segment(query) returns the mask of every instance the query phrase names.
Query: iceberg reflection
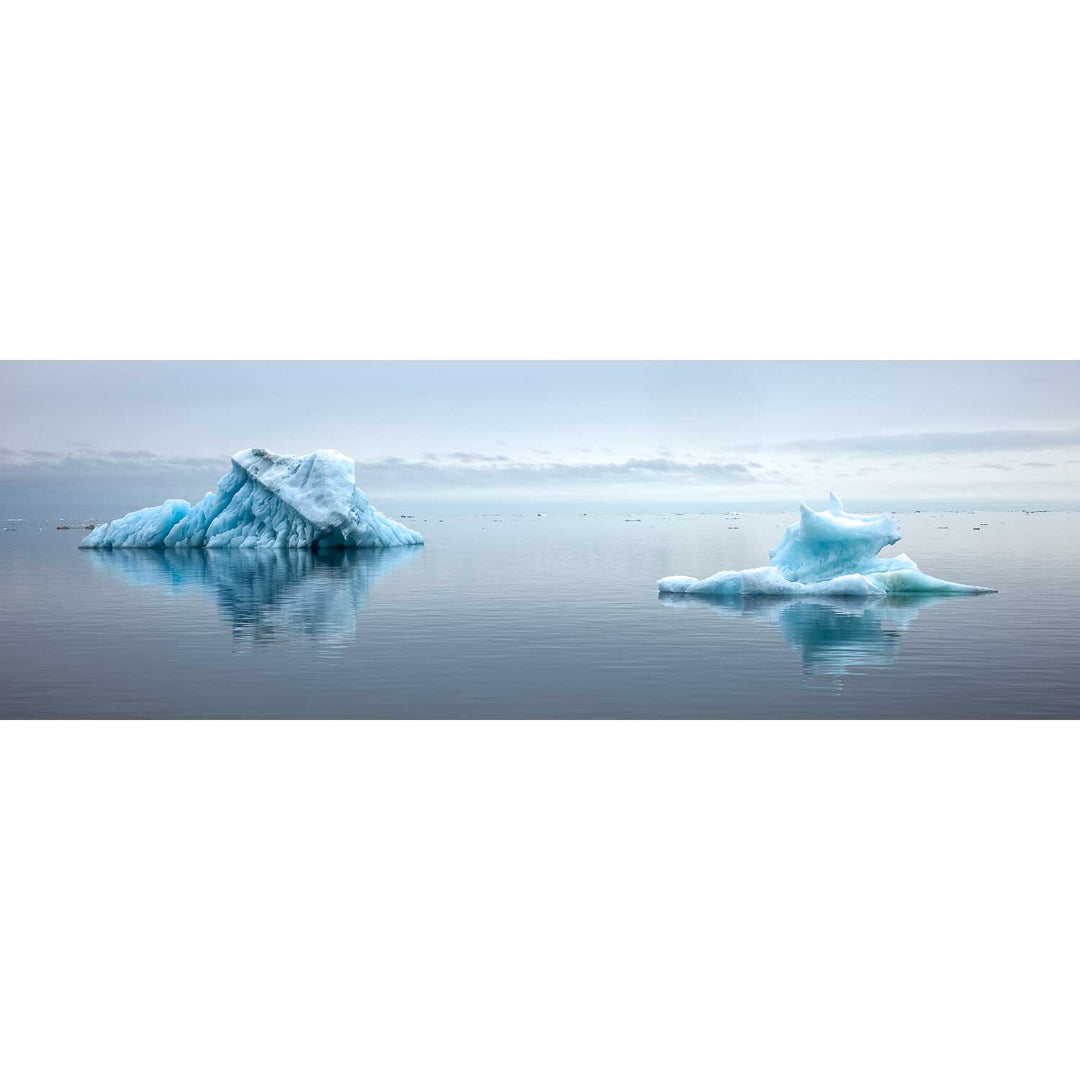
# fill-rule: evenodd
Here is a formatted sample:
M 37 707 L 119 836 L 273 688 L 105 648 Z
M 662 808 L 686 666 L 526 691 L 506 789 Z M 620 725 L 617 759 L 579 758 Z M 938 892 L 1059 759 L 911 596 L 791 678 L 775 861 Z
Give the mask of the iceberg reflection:
M 363 609 L 374 582 L 392 568 L 418 555 L 418 546 L 381 549 L 342 548 L 322 549 L 135 549 L 87 550 L 86 555 L 97 568 L 128 585 L 156 588 L 171 594 L 210 593 L 232 626 L 235 641 L 245 645 L 266 645 L 284 639 L 308 638 L 320 644 L 342 644 L 356 635 L 358 613 Z
M 899 659 L 902 634 L 921 611 L 933 605 L 957 600 L 949 597 L 908 594 L 898 594 L 877 598 L 791 598 L 763 596 L 713 596 L 698 594 L 660 594 L 660 601 L 667 606 L 708 606 L 724 617 L 747 618 L 776 625 L 793 651 L 801 655 L 804 674 L 844 675 L 853 667 L 886 666 Z

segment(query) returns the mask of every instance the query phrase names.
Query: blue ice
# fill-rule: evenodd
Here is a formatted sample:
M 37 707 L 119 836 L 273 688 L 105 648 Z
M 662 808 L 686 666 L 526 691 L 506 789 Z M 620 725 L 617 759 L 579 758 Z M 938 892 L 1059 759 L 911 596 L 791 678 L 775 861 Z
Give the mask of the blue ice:
M 923 573 L 912 559 L 903 554 L 886 558 L 878 557 L 878 551 L 901 540 L 898 522 L 891 514 L 859 515 L 846 512 L 838 496 L 830 492 L 828 510 L 816 511 L 802 503 L 799 521 L 788 527 L 781 542 L 770 551 L 770 565 L 751 569 L 723 571 L 704 579 L 672 575 L 657 582 L 661 594 L 812 596 L 879 596 L 887 594 L 959 594 L 996 592 L 995 589 L 946 581 Z
M 193 506 L 182 500 L 169 500 L 159 506 L 138 510 L 94 529 L 79 546 L 85 548 L 309 548 L 322 547 L 377 548 L 422 544 L 423 536 L 377 511 L 355 484 L 355 463 L 335 450 L 320 450 L 301 458 L 279 455 L 260 449 L 248 449 L 233 455 L 231 469 L 219 482 L 217 488 Z

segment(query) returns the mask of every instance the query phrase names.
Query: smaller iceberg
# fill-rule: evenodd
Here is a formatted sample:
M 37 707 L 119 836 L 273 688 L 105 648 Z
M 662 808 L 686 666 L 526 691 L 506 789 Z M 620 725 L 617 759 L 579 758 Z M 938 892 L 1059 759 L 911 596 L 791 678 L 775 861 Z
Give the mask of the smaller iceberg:
M 127 548 L 379 548 L 424 544 L 423 536 L 377 511 L 355 484 L 355 462 L 334 450 L 320 450 L 301 458 L 280 455 L 261 449 L 248 449 L 232 456 L 232 468 L 219 482 L 217 488 L 194 506 L 182 500 L 168 500 L 159 506 L 139 510 L 95 528 L 79 546 L 98 549 Z
M 780 543 L 770 551 L 770 565 L 752 569 L 723 571 L 704 579 L 673 575 L 659 580 L 658 587 L 661 594 L 869 597 L 891 594 L 954 594 L 993 593 L 995 589 L 946 581 L 924 573 L 906 554 L 881 559 L 877 552 L 901 539 L 898 523 L 891 514 L 857 515 L 846 512 L 838 496 L 829 492 L 829 509 L 817 512 L 802 503 L 799 521 L 789 527 Z

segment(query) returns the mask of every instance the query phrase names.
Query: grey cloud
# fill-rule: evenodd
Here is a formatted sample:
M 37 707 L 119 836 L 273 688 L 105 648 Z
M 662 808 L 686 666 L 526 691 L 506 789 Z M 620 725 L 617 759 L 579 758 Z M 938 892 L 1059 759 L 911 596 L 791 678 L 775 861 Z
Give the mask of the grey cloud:
M 632 458 L 621 461 L 576 463 L 493 460 L 489 455 L 446 455 L 454 461 L 449 464 L 435 464 L 423 460 L 410 462 L 384 458 L 357 462 L 357 478 L 362 487 L 366 480 L 406 485 L 474 487 L 491 487 L 615 482 L 629 480 L 645 482 L 674 479 L 693 482 L 732 483 L 753 483 L 762 479 L 751 466 L 740 462 L 690 462 L 664 458 Z
M 1024 462 L 1021 467 L 1032 468 L 1050 468 L 1055 467 L 1054 463 L 1046 462 Z
M 229 455 L 212 457 L 163 455 L 148 451 L 127 451 L 121 450 L 64 452 L 43 450 L 35 451 L 20 451 L 0 446 L 0 467 L 11 469 L 30 468 L 65 470 L 74 469 L 95 470 L 114 469 L 159 471 L 169 469 L 190 469 L 220 468 L 223 473 L 228 467 Z
M 663 457 L 639 458 L 602 462 L 571 462 L 514 460 L 505 456 L 456 451 L 437 457 L 429 454 L 414 460 L 391 456 L 356 461 L 357 483 L 384 486 L 436 488 L 478 488 L 670 481 L 743 484 L 783 479 L 781 474 L 754 463 L 718 460 L 694 461 Z M 211 457 L 168 456 L 134 451 L 104 451 L 62 454 L 52 451 L 19 451 L 0 447 L 0 482 L 27 490 L 37 484 L 50 487 L 105 486 L 110 482 L 159 480 L 167 486 L 169 476 L 191 478 L 192 483 L 210 483 L 228 471 L 229 456 Z
M 979 464 L 974 466 L 974 468 L 999 470 L 1002 471 L 1011 471 L 1011 466 L 1001 464 L 987 463 L 985 464 Z
M 1005 450 L 1025 450 L 1080 445 L 1080 428 L 1053 430 L 995 430 L 968 432 L 949 431 L 887 435 L 861 435 L 830 438 L 792 440 L 776 445 L 775 450 L 796 453 L 839 454 L 852 452 L 861 453 L 922 454 L 941 452 L 960 453 Z
M 447 454 L 446 457 L 455 461 L 466 463 L 507 463 L 512 460 L 505 455 L 491 455 L 458 451 Z

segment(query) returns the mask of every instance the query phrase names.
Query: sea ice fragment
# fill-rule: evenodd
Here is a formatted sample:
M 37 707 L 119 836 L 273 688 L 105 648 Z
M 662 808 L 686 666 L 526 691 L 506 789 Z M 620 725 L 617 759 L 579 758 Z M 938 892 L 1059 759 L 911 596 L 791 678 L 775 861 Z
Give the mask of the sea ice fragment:
M 746 570 L 722 571 L 704 579 L 682 576 L 668 576 L 657 581 L 660 593 L 671 594 L 806 596 L 877 596 L 900 593 L 939 594 L 991 593 L 996 589 L 945 581 L 922 572 L 913 560 L 903 554 L 882 559 L 877 552 L 900 540 L 899 524 L 891 514 L 859 515 L 846 512 L 838 496 L 830 492 L 828 510 L 816 511 L 802 503 L 799 521 L 788 527 L 780 543 L 770 551 L 770 565 Z

